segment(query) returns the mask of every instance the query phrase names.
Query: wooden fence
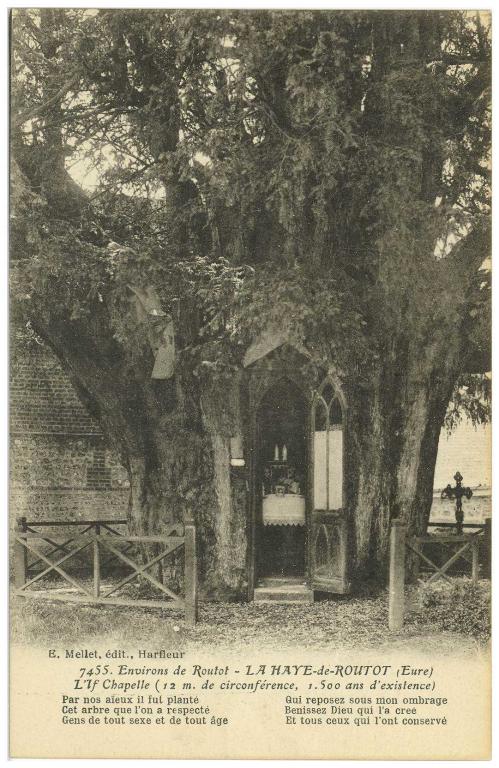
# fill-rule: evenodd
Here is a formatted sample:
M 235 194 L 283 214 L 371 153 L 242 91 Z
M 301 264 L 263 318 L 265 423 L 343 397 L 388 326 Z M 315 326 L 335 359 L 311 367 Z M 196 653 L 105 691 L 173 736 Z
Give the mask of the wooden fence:
M 478 581 L 480 574 L 480 549 L 485 550 L 484 575 L 490 578 L 491 553 L 491 518 L 483 524 L 463 524 L 463 528 L 474 530 L 461 535 L 443 534 L 407 537 L 407 526 L 401 521 L 393 519 L 390 534 L 389 604 L 389 629 L 396 630 L 402 628 L 404 622 L 405 604 L 405 594 L 406 554 L 408 549 L 416 559 L 414 577 L 418 578 L 420 565 L 424 563 L 432 573 L 423 583 L 430 584 L 441 578 L 450 582 L 447 574 L 450 568 L 463 558 L 471 567 L 471 577 L 474 584 Z M 424 549 L 430 543 L 434 549 L 437 546 L 447 548 L 457 544 L 459 548 L 442 564 L 438 564 L 425 554 Z M 454 523 L 431 524 L 438 528 L 455 528 Z
M 161 536 L 130 536 L 116 529 L 126 524 L 125 520 L 92 520 L 68 522 L 44 521 L 29 522 L 24 518 L 19 518 L 14 538 L 14 582 L 16 595 L 31 598 L 46 598 L 71 602 L 84 602 L 93 604 L 171 608 L 184 610 L 187 623 L 195 624 L 197 620 L 197 552 L 196 531 L 194 521 L 186 521 L 185 525 L 174 524 L 167 527 Z M 184 556 L 184 596 L 170 588 L 148 571 L 182 552 Z M 136 599 L 130 596 L 118 597 L 117 593 L 138 577 L 154 587 L 161 599 Z M 111 560 L 128 570 L 127 576 L 105 585 L 103 566 L 108 566 Z M 91 560 L 79 564 L 84 571 L 83 575 L 66 572 L 70 561 L 74 561 L 85 551 L 91 551 Z M 55 584 L 44 588 L 41 581 L 48 575 L 59 575 L 72 589 L 61 590 Z M 41 532 L 43 528 L 52 530 L 68 528 L 76 531 L 62 535 Z M 152 556 L 148 555 L 145 562 L 137 561 L 137 547 L 144 552 L 156 550 Z M 51 547 L 47 552 L 41 548 L 45 545 Z

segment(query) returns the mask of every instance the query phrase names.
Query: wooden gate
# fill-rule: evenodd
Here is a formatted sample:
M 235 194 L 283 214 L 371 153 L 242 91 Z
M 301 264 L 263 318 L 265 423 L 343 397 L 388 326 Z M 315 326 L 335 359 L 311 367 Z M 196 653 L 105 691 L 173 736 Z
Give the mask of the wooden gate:
M 344 594 L 350 592 L 350 584 L 347 578 L 347 524 L 341 510 L 333 511 L 323 511 L 315 510 L 311 515 L 311 586 L 312 590 Z
M 312 590 L 336 594 L 346 594 L 352 589 L 347 577 L 348 545 L 346 507 L 344 442 L 346 430 L 346 404 L 338 382 L 329 374 L 314 394 L 311 411 L 310 450 L 310 488 L 311 512 L 308 525 L 309 544 L 310 580 Z
M 31 522 L 20 518 L 14 540 L 15 594 L 23 597 L 111 605 L 171 608 L 184 610 L 187 623 L 194 624 L 197 619 L 197 587 L 196 532 L 193 522 L 169 525 L 161 536 L 130 536 L 117 530 L 125 521 L 93 520 L 64 523 L 51 521 Z M 163 583 L 148 571 L 153 567 L 183 553 L 184 561 L 183 574 L 184 596 Z M 151 584 L 160 599 L 136 599 L 130 596 L 120 597 L 116 594 L 139 577 Z M 120 564 L 129 573 L 111 583 L 105 583 L 103 566 L 109 568 L 110 560 Z M 70 589 L 62 591 L 53 585 L 43 588 L 42 580 L 49 575 L 57 574 Z M 37 529 L 77 528 L 84 527 L 71 535 L 46 534 Z M 138 561 L 138 548 L 146 551 L 157 550 L 144 562 Z M 78 574 L 68 573 L 67 566 L 74 562 L 80 557 Z M 81 555 L 90 550 L 90 559 L 82 560 Z M 43 551 L 43 545 L 48 545 L 51 549 Z M 29 555 L 36 557 L 30 563 Z

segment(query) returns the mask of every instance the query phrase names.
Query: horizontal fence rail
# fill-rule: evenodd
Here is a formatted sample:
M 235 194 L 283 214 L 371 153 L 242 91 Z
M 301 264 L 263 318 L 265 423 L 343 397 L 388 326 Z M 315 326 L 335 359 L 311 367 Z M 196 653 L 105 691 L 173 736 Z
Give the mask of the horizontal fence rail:
M 70 602 L 81 602 L 108 605 L 172 608 L 182 610 L 188 623 L 193 624 L 197 622 L 197 568 L 196 531 L 193 521 L 168 526 L 161 535 L 132 535 L 116 530 L 114 526 L 127 524 L 125 520 L 89 520 L 66 523 L 46 521 L 27 522 L 26 518 L 20 518 L 14 538 L 14 578 L 16 595 L 33 598 L 46 598 Z M 168 560 L 176 559 L 177 555 L 183 555 L 184 596 L 151 573 L 149 569 L 163 567 Z M 144 599 L 129 595 L 119 597 L 117 593 L 137 579 L 153 587 L 160 599 Z M 88 578 L 67 571 L 68 564 L 84 552 L 91 554 L 85 563 Z M 108 584 L 104 583 L 103 576 L 107 575 L 106 568 L 111 561 L 129 571 L 123 577 Z M 72 535 L 45 534 L 36 528 L 60 528 L 65 527 L 84 527 Z M 60 577 L 67 587 L 65 591 L 57 587 L 43 588 L 42 579 L 50 575 Z M 43 545 L 48 545 L 51 549 L 43 551 Z M 35 558 L 29 562 L 30 555 Z
M 18 533 L 38 533 L 37 528 L 51 528 L 58 529 L 63 527 L 72 528 L 81 527 L 84 529 L 77 532 L 80 535 L 93 531 L 99 535 L 102 529 L 116 535 L 122 535 L 122 533 L 114 528 L 114 526 L 127 526 L 127 519 L 92 520 L 64 521 L 39 521 L 28 522 L 27 517 L 22 517 L 17 520 Z M 59 551 L 67 553 L 67 549 L 68 545 L 73 543 L 74 539 L 74 535 L 58 543 L 51 537 L 47 535 L 42 538 L 47 544 L 52 545 L 52 549 L 44 554 L 48 556 Z M 36 560 L 29 561 L 28 553 L 26 553 L 26 568 L 29 573 L 35 572 L 38 566 L 43 566 L 43 561 L 40 557 Z
M 454 522 L 429 522 L 426 527 L 444 528 L 455 529 L 457 524 Z M 463 528 L 476 529 L 485 530 L 487 527 L 487 520 L 483 523 L 462 523 L 461 526 Z
M 27 530 L 32 526 L 37 528 L 50 527 L 68 527 L 66 528 L 81 526 L 93 526 L 98 525 L 102 526 L 119 525 L 127 525 L 128 523 L 127 519 L 103 519 L 83 520 L 61 521 L 47 521 L 43 520 L 39 521 L 28 521 L 26 517 L 21 517 L 17 519 L 18 526 L 23 530 Z
M 389 628 L 393 630 L 401 629 L 404 623 L 405 603 L 405 594 L 406 555 L 409 550 L 415 558 L 414 577 L 419 578 L 420 565 L 424 563 L 432 574 L 426 579 L 419 582 L 426 586 L 442 579 L 452 584 L 447 571 L 461 559 L 471 565 L 471 577 L 473 584 L 478 581 L 480 574 L 480 550 L 485 551 L 484 566 L 484 576 L 490 579 L 491 555 L 491 519 L 487 518 L 484 524 L 463 524 L 463 528 L 474 528 L 474 532 L 459 534 L 438 534 L 408 537 L 406 524 L 399 520 L 392 520 L 390 535 L 389 602 Z M 458 544 L 458 549 L 441 564 L 435 562 L 422 550 L 428 545 L 435 547 L 451 548 Z M 455 528 L 454 524 L 429 524 L 438 528 Z

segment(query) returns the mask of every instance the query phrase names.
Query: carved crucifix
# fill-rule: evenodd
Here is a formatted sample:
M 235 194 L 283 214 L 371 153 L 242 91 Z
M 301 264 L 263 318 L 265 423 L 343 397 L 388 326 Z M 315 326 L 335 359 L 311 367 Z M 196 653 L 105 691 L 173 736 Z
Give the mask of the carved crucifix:
M 441 491 L 441 498 L 456 499 L 456 507 L 455 511 L 456 523 L 456 531 L 458 535 L 462 535 L 464 515 L 462 504 L 462 500 L 463 496 L 470 500 L 473 494 L 471 488 L 462 486 L 463 477 L 458 470 L 454 476 L 456 483 L 455 487 L 453 487 L 449 484 Z

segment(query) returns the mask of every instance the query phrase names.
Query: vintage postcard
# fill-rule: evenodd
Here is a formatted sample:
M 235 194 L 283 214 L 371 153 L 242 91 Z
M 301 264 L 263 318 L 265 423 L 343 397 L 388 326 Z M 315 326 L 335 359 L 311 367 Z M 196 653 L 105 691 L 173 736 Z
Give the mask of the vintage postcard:
M 437 10 L 102 8 L 14 8 L 10 14 L 10 754 L 16 758 L 130 758 L 487 760 L 491 754 L 490 590 L 491 572 L 491 13 L 475 9 Z

